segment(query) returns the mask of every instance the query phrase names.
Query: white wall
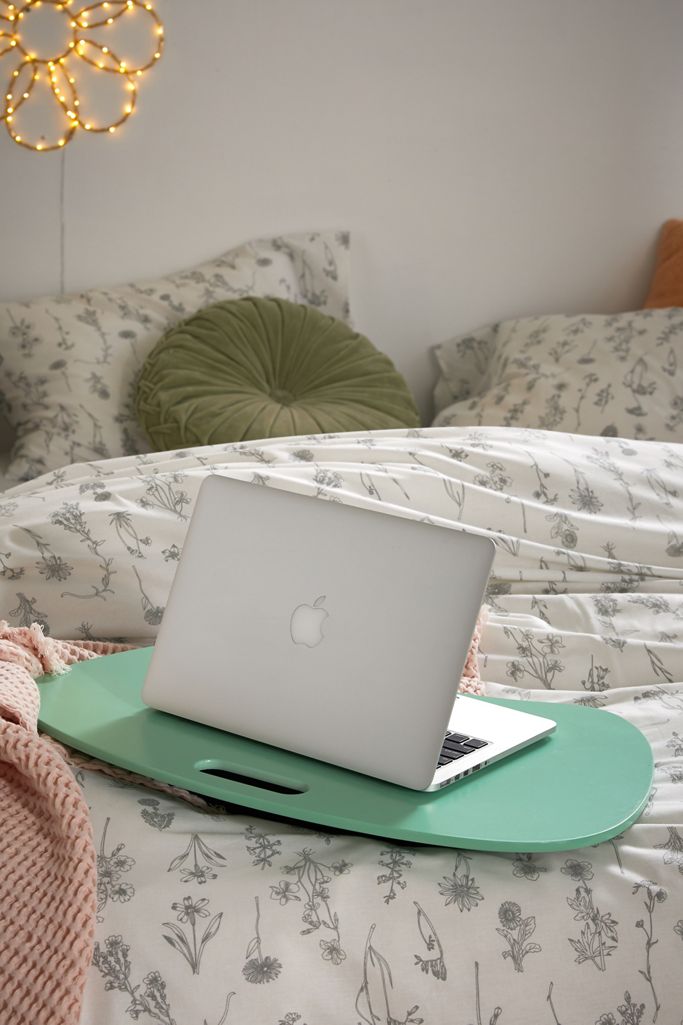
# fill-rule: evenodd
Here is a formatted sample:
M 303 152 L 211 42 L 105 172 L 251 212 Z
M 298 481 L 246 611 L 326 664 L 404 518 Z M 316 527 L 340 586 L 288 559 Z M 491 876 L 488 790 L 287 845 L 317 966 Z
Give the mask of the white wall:
M 25 297 L 59 289 L 59 171 L 65 157 L 66 290 L 144 277 L 189 265 L 253 236 L 315 228 L 348 227 L 353 233 L 352 305 L 357 326 L 393 357 L 408 377 L 426 414 L 433 371 L 426 347 L 450 335 L 502 316 L 548 311 L 610 311 L 638 306 L 644 295 L 659 225 L 667 216 L 683 215 L 683 61 L 683 4 L 678 0 L 325 0 L 157 0 L 168 44 L 163 59 L 142 82 L 137 114 L 116 137 L 77 138 L 62 154 L 30 154 L 0 134 L 0 298 Z

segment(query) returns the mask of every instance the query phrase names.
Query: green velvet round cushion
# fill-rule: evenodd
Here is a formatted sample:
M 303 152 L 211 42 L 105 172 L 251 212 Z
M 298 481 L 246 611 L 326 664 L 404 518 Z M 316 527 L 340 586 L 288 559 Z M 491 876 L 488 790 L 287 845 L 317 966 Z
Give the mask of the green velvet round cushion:
M 348 325 L 306 306 L 279 299 L 249 297 L 210 305 L 166 333 L 146 358 L 138 384 L 136 402 L 139 420 L 157 449 L 163 449 L 282 436 L 419 426 L 419 416 L 407 385 L 388 357 L 379 352 L 367 338 L 354 332 Z

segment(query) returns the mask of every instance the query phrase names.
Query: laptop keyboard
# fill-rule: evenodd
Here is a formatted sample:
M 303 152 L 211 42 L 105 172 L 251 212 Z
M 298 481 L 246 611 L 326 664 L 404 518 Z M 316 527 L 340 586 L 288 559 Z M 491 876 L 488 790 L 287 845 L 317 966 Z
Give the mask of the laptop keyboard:
M 489 742 L 478 738 L 471 737 L 453 732 L 448 732 L 445 737 L 438 761 L 438 766 L 441 767 L 448 764 L 488 745 Z

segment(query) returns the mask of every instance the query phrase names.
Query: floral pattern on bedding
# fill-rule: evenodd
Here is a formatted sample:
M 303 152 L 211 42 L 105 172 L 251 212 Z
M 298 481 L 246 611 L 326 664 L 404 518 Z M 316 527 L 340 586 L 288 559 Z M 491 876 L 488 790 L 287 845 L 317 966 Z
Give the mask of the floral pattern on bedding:
M 80 774 L 100 847 L 100 872 L 110 895 L 98 923 L 94 958 L 82 1022 L 229 1023 L 418 1023 L 445 1025 L 556 1023 L 630 1025 L 654 1021 L 680 1025 L 683 987 L 679 970 L 683 927 L 683 829 L 680 792 L 683 758 L 677 756 L 678 777 L 668 759 L 683 730 L 683 689 L 680 684 L 652 695 L 652 686 L 612 692 L 600 704 L 640 725 L 654 743 L 658 765 L 652 803 L 639 823 L 622 835 L 596 847 L 559 853 L 501 854 L 410 846 L 316 830 L 213 807 L 209 812 L 88 772 Z M 562 691 L 552 698 L 584 702 L 577 691 Z M 677 825 L 671 825 L 667 809 L 678 808 Z
M 16 435 L 7 476 L 14 483 L 30 479 L 50 469 L 84 459 L 99 459 L 149 450 L 150 442 L 136 419 L 135 400 L 137 381 L 145 359 L 165 331 L 209 304 L 248 296 L 273 296 L 318 308 L 333 318 L 349 318 L 347 270 L 350 241 L 348 232 L 315 233 L 261 239 L 241 245 L 214 259 L 157 280 L 67 295 L 0 304 L 0 413 L 5 415 Z
M 445 342 L 434 349 L 440 372 L 434 395 L 437 414 L 432 426 L 500 425 L 664 441 L 683 441 L 683 362 L 680 355 L 680 339 L 683 332 L 683 309 L 666 308 L 605 315 L 547 315 L 499 322 Z
M 496 541 L 497 552 L 486 600 L 496 608 L 507 592 L 544 594 L 657 592 L 669 586 L 679 589 L 683 559 L 683 447 L 517 429 L 484 428 L 378 432 L 306 437 L 203 447 L 181 452 L 150 454 L 66 467 L 8 491 L 0 497 L 0 598 L 11 626 L 39 620 L 52 635 L 119 639 L 153 638 L 161 619 L 199 486 L 207 473 L 223 473 L 263 486 L 288 488 L 327 501 L 343 502 L 484 533 Z M 607 632 L 617 629 L 607 603 L 602 606 Z
M 683 495 L 683 446 L 525 430 L 448 429 L 285 439 L 73 466 L 14 489 L 0 499 L 0 599 L 12 624 L 39 617 L 56 635 L 152 638 L 160 621 L 200 481 L 209 473 L 225 472 L 267 487 L 287 487 L 327 501 L 342 501 L 485 533 L 498 543 L 488 598 L 490 612 L 481 639 L 480 671 L 488 694 L 525 700 L 573 702 L 624 716 L 641 728 L 653 746 L 656 773 L 648 807 L 638 822 L 608 843 L 568 852 L 501 854 L 416 846 L 313 829 L 214 805 L 204 812 L 169 796 L 82 770 L 77 772 L 92 814 L 101 883 L 96 943 L 81 1025 L 159 1025 L 388 1025 L 680 1025 L 683 1020 Z

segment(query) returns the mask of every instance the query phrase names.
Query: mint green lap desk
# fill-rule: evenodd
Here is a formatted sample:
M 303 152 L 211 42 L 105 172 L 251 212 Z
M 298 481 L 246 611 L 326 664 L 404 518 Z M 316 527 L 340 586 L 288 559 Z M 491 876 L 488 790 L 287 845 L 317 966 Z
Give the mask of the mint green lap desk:
M 148 708 L 139 697 L 152 649 L 144 648 L 76 664 L 63 676 L 46 677 L 39 683 L 41 696 L 40 728 L 62 742 L 118 766 L 229 803 L 296 820 L 408 842 L 481 850 L 512 851 L 568 850 L 606 840 L 625 830 L 639 815 L 647 803 L 654 763 L 648 742 L 637 728 L 610 712 L 573 705 L 524 702 L 524 710 L 552 716 L 558 723 L 555 734 L 442 790 L 430 793 L 416 792 Z M 501 705 L 517 706 L 517 702 L 494 699 Z M 206 772 L 210 770 L 231 774 L 228 778 Z

